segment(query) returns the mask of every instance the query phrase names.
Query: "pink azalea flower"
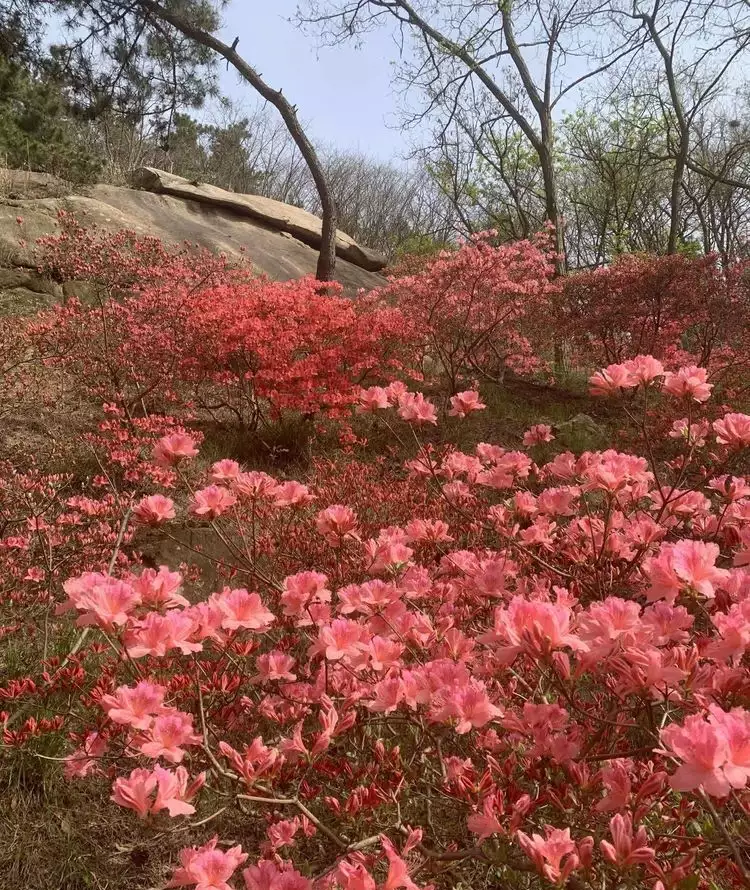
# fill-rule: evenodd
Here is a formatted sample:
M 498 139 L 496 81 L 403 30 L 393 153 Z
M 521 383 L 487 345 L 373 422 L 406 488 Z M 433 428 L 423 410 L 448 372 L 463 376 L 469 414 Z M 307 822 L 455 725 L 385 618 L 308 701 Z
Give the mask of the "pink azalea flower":
M 533 655 L 548 654 L 554 650 L 569 647 L 577 650 L 585 649 L 585 644 L 571 632 L 572 613 L 570 607 L 562 602 L 554 603 L 528 599 L 514 595 L 507 609 L 496 607 L 493 630 L 478 637 L 479 642 L 501 647 L 497 650 L 498 657 L 505 662 L 511 662 L 521 651 Z
M 312 890 L 313 882 L 287 864 L 280 866 L 277 861 L 267 859 L 259 861 L 255 866 L 250 866 L 243 871 L 243 876 L 246 890 Z M 350 890 L 358 890 L 355 886 Z M 351 889 L 345 885 L 345 890 Z
M 232 489 L 240 499 L 259 500 L 274 498 L 278 486 L 276 481 L 270 475 L 257 471 L 253 471 L 238 474 L 232 482 Z
M 342 505 L 332 505 L 319 512 L 316 517 L 315 522 L 316 530 L 331 544 L 335 546 L 340 545 L 345 537 L 356 537 L 358 526 L 357 515 L 350 507 Z
M 575 486 L 565 486 L 545 489 L 540 493 L 535 503 L 536 510 L 540 513 L 552 516 L 573 516 L 576 512 L 575 503 L 581 495 L 581 489 Z
M 599 843 L 604 858 L 621 868 L 626 868 L 639 863 L 647 863 L 655 860 L 655 850 L 648 846 L 648 840 L 646 829 L 641 826 L 634 837 L 631 814 L 623 815 L 617 814 L 610 820 L 609 825 L 613 843 L 603 840 Z
M 137 622 L 133 628 L 125 634 L 124 643 L 131 658 L 138 658 L 148 655 L 159 657 L 164 656 L 170 649 L 177 648 L 184 654 L 201 651 L 202 643 L 193 641 L 192 637 L 197 631 L 197 623 L 193 617 L 193 610 L 184 610 L 170 609 L 163 616 L 157 612 L 149 612 L 142 621 Z
M 705 368 L 692 365 L 680 368 L 677 372 L 666 372 L 663 390 L 671 395 L 680 398 L 689 398 L 700 403 L 707 401 L 714 385 L 707 383 L 707 372 Z
M 236 630 L 242 628 L 263 632 L 268 629 L 275 620 L 275 616 L 264 606 L 258 593 L 254 592 L 250 593 L 245 588 L 231 589 L 227 587 L 219 594 L 215 594 L 212 598 L 223 614 L 222 627 L 228 630 Z
M 718 492 L 728 501 L 733 502 L 746 498 L 750 496 L 750 486 L 744 477 L 731 476 L 725 474 L 708 481 L 708 487 Z
M 290 846 L 295 844 L 295 837 L 301 827 L 300 819 L 296 818 L 289 820 L 280 820 L 267 828 L 267 836 L 272 850 L 275 851 L 285 846 Z
M 69 599 L 57 609 L 58 613 L 74 608 L 84 613 L 77 621 L 78 626 L 95 625 L 107 630 L 115 626 L 125 626 L 129 620 L 129 614 L 141 601 L 140 595 L 127 583 L 99 573 L 85 573 L 79 577 L 70 579 L 62 585 Z
M 626 368 L 636 385 L 641 384 L 647 386 L 659 377 L 663 376 L 665 372 L 662 363 L 650 355 L 638 355 L 634 359 L 624 362 L 624 367 Z
M 300 757 L 309 757 L 309 752 L 305 744 L 302 735 L 302 724 L 300 721 L 295 727 L 291 738 L 287 738 L 281 739 L 278 745 L 278 749 L 288 763 L 295 763 Z
M 408 523 L 405 529 L 410 542 L 422 542 L 435 544 L 449 542 L 453 540 L 452 536 L 449 533 L 449 527 L 447 523 L 441 520 L 422 520 L 416 519 Z
M 645 595 L 651 601 L 663 598 L 670 604 L 674 603 L 677 596 L 683 588 L 689 588 L 707 597 L 711 598 L 715 596 L 715 586 L 720 585 L 729 577 L 729 571 L 714 566 L 720 552 L 718 545 L 690 539 L 671 543 L 663 543 L 657 555 L 644 561 L 644 570 L 651 583 Z
M 128 778 L 120 777 L 114 781 L 111 799 L 120 806 L 134 810 L 140 818 L 145 819 L 149 814 L 152 802 L 150 797 L 157 785 L 157 779 L 153 771 L 141 768 L 135 768 Z
M 328 576 L 318 572 L 303 572 L 288 576 L 284 580 L 284 587 L 280 598 L 283 608 L 283 615 L 299 618 L 306 615 L 306 611 L 311 605 L 329 603 L 331 599 L 331 592 L 326 586 L 328 582 Z M 309 617 L 306 621 L 311 623 Z
M 716 612 L 710 617 L 719 634 L 719 639 L 712 641 L 708 648 L 707 653 L 710 657 L 719 660 L 733 659 L 737 663 L 750 646 L 750 599 L 746 598 L 742 602 L 733 604 L 730 608 L 728 613 Z
M 386 409 L 390 407 L 390 403 L 388 391 L 381 387 L 373 386 L 360 391 L 358 405 L 359 403 L 359 411 L 371 413 L 380 410 Z
M 545 829 L 546 838 L 536 833 L 530 837 L 521 831 L 517 832 L 518 841 L 524 851 L 546 878 L 554 883 L 563 882 L 578 865 L 578 857 L 576 853 L 576 844 L 571 838 L 569 829 L 558 829 L 547 825 Z
M 449 694 L 440 696 L 443 700 L 431 715 L 432 719 L 443 721 L 450 719 L 456 719 L 455 731 L 459 734 L 465 734 L 473 728 L 479 728 L 498 717 L 502 715 L 502 711 L 491 703 L 485 685 L 475 679 L 463 685 L 454 687 Z
M 370 640 L 367 651 L 363 655 L 363 666 L 367 666 L 374 671 L 379 673 L 397 665 L 405 647 L 402 643 L 377 635 Z
M 404 860 L 398 853 L 393 845 L 386 836 L 381 835 L 381 844 L 388 860 L 389 864 L 389 870 L 385 881 L 381 886 L 381 890 L 399 890 L 400 887 L 404 890 L 420 890 L 409 876 L 407 863 Z
M 145 730 L 149 728 L 155 715 L 164 712 L 164 698 L 166 694 L 166 687 L 153 683 L 148 680 L 141 680 L 134 687 L 122 686 L 118 687 L 114 694 L 104 694 L 101 699 L 101 706 L 106 712 L 109 719 L 118 724 L 131 726 L 135 729 Z
M 630 798 L 632 787 L 630 772 L 632 768 L 632 762 L 625 759 L 618 759 L 611 762 L 601 770 L 601 779 L 606 792 L 605 796 L 593 808 L 598 812 L 604 812 L 621 810 L 626 807 Z
M 740 533 L 740 548 L 735 554 L 733 561 L 733 566 L 740 567 L 750 565 L 750 527 L 743 529 Z
M 154 814 L 166 808 L 170 817 L 175 817 L 179 815 L 191 815 L 195 813 L 195 807 L 189 803 L 205 783 L 206 779 L 206 773 L 202 772 L 191 782 L 188 772 L 182 765 L 173 770 L 166 769 L 157 764 L 154 768 L 153 773 L 157 781 L 157 793 L 151 810 Z
M 241 472 L 240 466 L 236 461 L 228 459 L 223 459 L 214 463 L 211 468 L 211 472 L 210 476 L 212 481 L 217 484 L 228 484 L 234 482 L 239 476 Z
M 528 429 L 523 436 L 523 444 L 526 446 L 533 446 L 548 442 L 553 441 L 555 437 L 552 432 L 551 426 L 544 424 L 537 424 Z
M 709 430 L 709 422 L 704 420 L 693 421 L 691 424 L 687 418 L 682 418 L 673 422 L 669 437 L 676 439 L 684 439 L 688 445 L 698 447 L 703 447 Z
M 713 422 L 713 429 L 716 434 L 716 442 L 737 449 L 750 446 L 750 415 L 739 413 L 727 413 L 720 419 Z
M 274 503 L 277 507 L 298 506 L 302 506 L 310 503 L 314 499 L 307 487 L 295 481 L 288 481 L 277 485 L 274 494 Z
M 552 477 L 568 480 L 573 479 L 577 474 L 575 455 L 571 452 L 563 452 L 544 465 L 543 471 L 545 478 Z
M 406 392 L 399 401 L 398 415 L 405 421 L 419 425 L 428 423 L 437 424 L 437 416 L 434 405 L 427 400 L 422 393 L 410 393 Z
M 467 827 L 472 833 L 477 835 L 480 843 L 495 834 L 503 834 L 503 828 L 497 817 L 497 809 L 495 800 L 493 796 L 488 796 L 484 799 L 482 811 L 474 813 L 467 819 Z
M 652 644 L 658 646 L 666 646 L 669 642 L 684 643 L 688 642 L 690 636 L 687 630 L 694 624 L 694 619 L 683 606 L 674 606 L 660 600 L 643 610 L 641 625 L 650 635 Z
M 91 732 L 86 737 L 81 747 L 65 758 L 64 775 L 67 779 L 78 778 L 84 778 L 93 772 L 98 772 L 98 762 L 107 750 L 108 746 L 107 740 L 95 732 Z
M 181 867 L 176 870 L 167 887 L 178 887 L 196 884 L 196 890 L 232 890 L 227 882 L 239 866 L 246 861 L 247 856 L 239 845 L 224 851 L 217 849 L 218 836 L 199 848 L 184 848 L 180 853 Z
M 691 424 L 687 417 L 683 417 L 673 423 L 669 435 L 671 439 L 684 439 L 687 444 L 695 446 L 697 448 L 702 448 L 706 443 L 709 427 L 707 420 L 694 420 Z
M 159 570 L 148 568 L 144 569 L 140 575 L 132 578 L 131 583 L 135 591 L 140 594 L 143 603 L 156 607 L 176 608 L 190 606 L 189 602 L 181 593 L 183 578 L 179 572 L 171 572 L 167 566 L 160 566 Z
M 310 655 L 323 654 L 327 661 L 337 661 L 347 657 L 353 657 L 365 651 L 371 637 L 366 628 L 357 622 L 344 619 L 336 619 L 331 623 L 320 628 L 318 639 L 310 648 Z
M 144 741 L 140 743 L 139 749 L 144 755 L 154 758 L 163 757 L 171 763 L 180 763 L 186 752 L 181 747 L 202 744 L 202 737 L 193 731 L 193 715 L 178 711 L 167 712 L 156 717 L 147 733 Z
M 475 411 L 486 409 L 486 404 L 482 403 L 478 392 L 473 390 L 469 390 L 457 394 L 451 397 L 450 402 L 451 408 L 448 415 L 463 418 Z
M 672 567 L 676 575 L 689 587 L 705 596 L 710 598 L 715 595 L 715 586 L 719 585 L 729 577 L 729 571 L 722 569 L 716 568 L 715 563 L 720 554 L 718 545 L 690 539 L 679 541 L 675 544 L 671 552 Z
M 731 786 L 736 789 L 744 788 L 750 778 L 750 712 L 738 707 L 726 712 L 717 706 L 712 704 L 708 707 L 710 723 L 718 728 L 723 734 L 727 744 L 727 756 L 723 768 L 724 775 Z
M 256 667 L 259 673 L 252 679 L 256 682 L 284 681 L 293 682 L 297 677 L 291 670 L 295 663 L 295 658 L 281 651 L 273 650 L 259 656 L 256 660 Z
M 686 792 L 701 787 L 709 794 L 719 797 L 727 796 L 732 787 L 721 767 L 728 761 L 729 746 L 726 736 L 721 727 L 707 721 L 701 715 L 692 715 L 687 717 L 682 725 L 672 724 L 661 731 L 661 741 L 683 762 L 670 778 L 670 784 L 675 790 Z
M 640 608 L 638 603 L 611 596 L 600 602 L 592 602 L 578 618 L 577 634 L 586 644 L 589 651 L 586 655 L 586 659 L 597 659 L 607 656 L 617 645 L 632 645 L 645 636 L 640 617 Z
M 407 565 L 413 555 L 414 551 L 402 542 L 384 539 L 382 540 L 369 540 L 364 543 L 364 548 L 368 563 L 369 571 L 374 574 L 378 574 L 397 571 Z M 449 486 L 445 486 L 443 491 L 445 493 Z
M 199 602 L 182 612 L 192 623 L 192 628 L 188 635 L 191 641 L 201 641 L 207 639 L 212 639 L 221 644 L 226 643 L 226 634 L 221 630 L 224 614 L 216 603 L 210 599 L 207 601 Z
M 221 486 L 212 485 L 195 492 L 190 510 L 194 515 L 214 519 L 221 515 L 237 503 L 237 497 L 226 488 Z
M 373 877 L 361 863 L 353 863 L 346 860 L 341 860 L 338 865 L 336 871 L 336 876 L 337 884 L 341 886 L 344 890 L 376 890 L 376 883 Z M 248 887 L 248 890 L 256 890 L 256 887 Z M 265 888 L 258 887 L 258 890 L 265 890 Z
M 242 755 L 225 742 L 220 742 L 218 747 L 222 755 L 227 758 L 238 773 L 245 780 L 248 785 L 252 785 L 260 776 L 270 774 L 284 762 L 277 747 L 267 747 L 263 742 L 262 737 L 258 736 L 245 749 Z
M 385 388 L 389 399 L 392 404 L 398 404 L 401 398 L 409 392 L 405 384 L 401 381 L 393 381 Z
M 141 523 L 156 526 L 160 525 L 170 520 L 175 518 L 175 511 L 174 502 L 169 498 L 159 494 L 143 497 L 133 509 L 133 516 Z
M 198 453 L 195 441 L 191 436 L 183 433 L 175 433 L 161 438 L 154 447 L 153 456 L 156 463 L 160 466 L 173 466 L 184 460 L 194 458 Z
M 628 369 L 624 364 L 612 364 L 594 374 L 589 378 L 590 394 L 596 396 L 606 396 L 620 393 L 621 389 L 631 389 L 638 384 Z

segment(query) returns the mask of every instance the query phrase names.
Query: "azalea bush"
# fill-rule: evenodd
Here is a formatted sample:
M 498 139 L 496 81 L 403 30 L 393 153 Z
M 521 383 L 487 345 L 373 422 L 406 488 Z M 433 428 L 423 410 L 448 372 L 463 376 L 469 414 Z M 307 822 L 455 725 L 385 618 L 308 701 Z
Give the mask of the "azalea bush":
M 0 762 L 13 778 L 35 763 L 55 771 L 107 823 L 107 809 L 132 826 L 160 863 L 136 884 L 219 890 L 442 890 L 477 887 L 684 890 L 742 887 L 750 884 L 750 422 L 738 380 L 742 323 L 687 312 L 687 302 L 719 298 L 717 267 L 668 261 L 685 294 L 661 278 L 664 315 L 653 316 L 650 286 L 622 312 L 617 333 L 605 323 L 598 281 L 575 298 L 592 300 L 580 363 L 604 358 L 588 382 L 592 399 L 606 400 L 611 448 L 573 453 L 559 446 L 552 423 L 536 422 L 522 434 L 485 442 L 490 389 L 508 369 L 536 374 L 549 351 L 547 321 L 562 305 L 545 240 L 497 247 L 485 235 L 352 302 L 310 280 L 278 284 L 129 233 L 99 236 L 64 220 L 63 233 L 45 243 L 50 270 L 100 285 L 92 304 L 73 301 L 39 317 L 12 344 L 25 363 L 35 349 L 72 381 L 93 409 L 78 444 L 85 459 L 61 471 L 21 448 L 0 464 Z M 288 478 L 221 455 L 202 437 L 208 420 L 250 431 L 287 413 L 340 420 L 340 449 L 314 458 L 303 478 Z M 6 391 L 46 400 L 37 374 Z M 600 274 L 635 287 L 635 272 L 619 266 Z M 438 368 L 419 392 L 415 360 Z M 743 299 L 739 272 L 730 292 Z
M 693 257 L 679 254 L 659 257 L 645 254 L 625 254 L 608 266 L 572 274 L 565 280 L 562 325 L 577 344 L 587 361 L 618 362 L 646 353 L 674 363 L 694 363 L 741 379 L 747 373 L 750 297 L 750 277 L 746 260 L 722 263 L 716 255 Z
M 7 702 L 5 744 L 32 757 L 41 736 L 60 739 L 57 755 L 71 781 L 93 783 L 158 837 L 190 829 L 166 886 L 219 890 L 384 890 L 491 886 L 652 887 L 658 890 L 747 886 L 750 849 L 750 607 L 750 414 L 710 406 L 713 386 L 704 367 L 666 367 L 652 356 L 639 356 L 594 374 L 591 391 L 622 405 L 643 437 L 639 450 L 574 453 L 556 450 L 553 428 L 537 423 L 515 447 L 482 442 L 470 451 L 426 442 L 424 430 L 463 422 L 486 407 L 473 389 L 455 394 L 446 412 L 400 382 L 361 390 L 357 408 L 385 426 L 401 444 L 402 466 L 388 458 L 363 468 L 354 457 L 319 464 L 305 482 L 275 478 L 227 459 L 202 467 L 199 442 L 186 431 L 169 432 L 141 451 L 156 470 L 107 526 L 116 532 L 109 562 L 73 569 L 55 590 L 59 626 L 78 625 L 74 656 L 53 661 L 45 683 L 18 677 L 0 691 Z M 144 565 L 138 561 L 139 540 L 187 525 L 222 546 L 211 553 L 212 580 L 186 566 Z M 642 419 L 655 401 L 674 416 L 667 442 L 656 442 Z M 13 712 L 36 707 L 47 723 L 16 736 Z M 236 814 L 231 844 L 213 835 L 211 821 Z M 59 680 L 75 668 L 76 694 Z
M 254 275 L 247 269 L 231 267 L 224 258 L 188 250 L 170 251 L 156 239 L 138 238 L 133 233 L 97 234 L 66 219 L 62 234 L 39 241 L 46 269 L 68 279 L 84 277 L 99 284 L 98 298 L 91 305 L 73 298 L 38 319 L 32 330 L 35 341 L 48 366 L 62 366 L 92 398 L 116 405 L 130 419 L 157 413 L 178 413 L 249 431 L 277 420 L 285 412 L 332 416 L 351 406 L 363 381 L 388 381 L 411 357 L 401 310 L 384 305 L 378 297 L 344 298 L 337 283 L 322 287 L 312 278 L 279 284 Z
M 452 395 L 462 388 L 462 384 L 478 376 L 501 383 L 507 369 L 528 375 L 547 368 L 542 354 L 551 344 L 551 333 L 547 323 L 559 286 L 553 282 L 554 260 L 547 232 L 534 240 L 498 245 L 493 244 L 494 232 L 478 234 L 454 251 L 443 251 L 420 264 L 413 273 L 395 277 L 382 293 L 400 308 L 411 325 L 422 355 L 443 380 Z
M 0 315 L 0 420 L 6 420 L 38 402 L 40 372 L 35 360 L 34 343 L 29 334 L 29 322 L 25 317 L 4 316 Z

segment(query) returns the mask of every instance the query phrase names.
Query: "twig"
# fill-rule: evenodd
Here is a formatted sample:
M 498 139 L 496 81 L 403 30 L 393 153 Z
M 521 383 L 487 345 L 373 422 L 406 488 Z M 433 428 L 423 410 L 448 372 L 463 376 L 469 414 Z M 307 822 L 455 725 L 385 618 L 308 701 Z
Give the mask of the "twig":
M 209 745 L 208 736 L 202 692 L 199 678 L 196 681 L 198 695 L 199 711 L 199 716 L 203 739 L 204 750 L 209 760 L 221 777 L 237 780 L 239 777 L 235 774 L 225 769 L 219 762 L 211 750 Z
M 253 795 L 237 794 L 238 799 L 261 803 L 283 806 L 294 806 L 305 816 L 310 820 L 310 822 L 338 846 L 342 850 L 349 851 L 350 845 L 338 836 L 315 816 L 298 798 L 272 798 Z
M 724 837 L 730 849 L 745 886 L 750 887 L 750 875 L 749 875 L 740 851 L 736 844 L 735 840 L 729 832 L 725 824 L 719 815 L 715 807 L 706 793 L 701 791 L 700 796 L 712 816 L 713 821 L 716 826 Z

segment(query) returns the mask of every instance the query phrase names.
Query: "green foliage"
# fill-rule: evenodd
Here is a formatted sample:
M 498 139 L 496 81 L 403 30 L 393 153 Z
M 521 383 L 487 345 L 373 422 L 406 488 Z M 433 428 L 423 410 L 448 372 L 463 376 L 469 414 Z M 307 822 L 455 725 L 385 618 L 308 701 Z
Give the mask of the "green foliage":
M 407 256 L 426 257 L 431 257 L 443 250 L 447 247 L 446 243 L 427 234 L 414 234 L 405 239 L 396 252 L 395 258 L 397 261 Z
M 64 17 L 65 24 L 60 45 L 52 48 L 53 56 L 71 84 L 82 111 L 93 119 L 109 112 L 129 121 L 148 121 L 152 130 L 168 136 L 176 110 L 200 107 L 215 91 L 215 59 L 212 51 L 187 38 L 175 29 L 149 15 L 140 4 L 121 0 L 38 0 L 38 6 Z M 164 7 L 210 33 L 220 26 L 216 5 L 208 0 L 165 0 Z
M 5 166 L 53 173 L 69 180 L 79 182 L 92 180 L 101 165 L 90 154 L 83 143 L 60 85 L 51 76 L 28 74 L 16 61 L 0 56 L 0 158 Z
M 245 118 L 230 122 L 224 126 L 202 124 L 186 114 L 177 114 L 175 118 L 172 132 L 165 141 L 164 147 L 172 163 L 172 171 L 186 178 L 214 184 L 240 193 L 257 192 L 264 174 L 254 168 L 248 147 L 252 142 L 249 119 Z

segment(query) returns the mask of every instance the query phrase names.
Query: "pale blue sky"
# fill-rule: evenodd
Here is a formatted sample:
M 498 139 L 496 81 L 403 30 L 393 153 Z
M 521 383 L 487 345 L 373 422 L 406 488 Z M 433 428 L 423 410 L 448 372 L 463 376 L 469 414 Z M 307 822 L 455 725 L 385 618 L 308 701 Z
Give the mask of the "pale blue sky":
M 382 159 L 395 159 L 406 152 L 408 144 L 397 128 L 398 97 L 391 86 L 391 63 L 397 59 L 397 49 L 386 28 L 369 35 L 360 51 L 351 42 L 332 47 L 321 47 L 316 37 L 302 32 L 290 19 L 294 14 L 298 0 L 232 0 L 224 15 L 225 25 L 222 35 L 228 42 L 240 36 L 238 50 L 264 77 L 271 86 L 282 89 L 289 100 L 297 105 L 301 119 L 308 123 L 310 135 L 317 142 L 331 143 L 346 149 L 358 149 Z M 252 90 L 221 63 L 221 91 L 252 107 L 257 100 Z

